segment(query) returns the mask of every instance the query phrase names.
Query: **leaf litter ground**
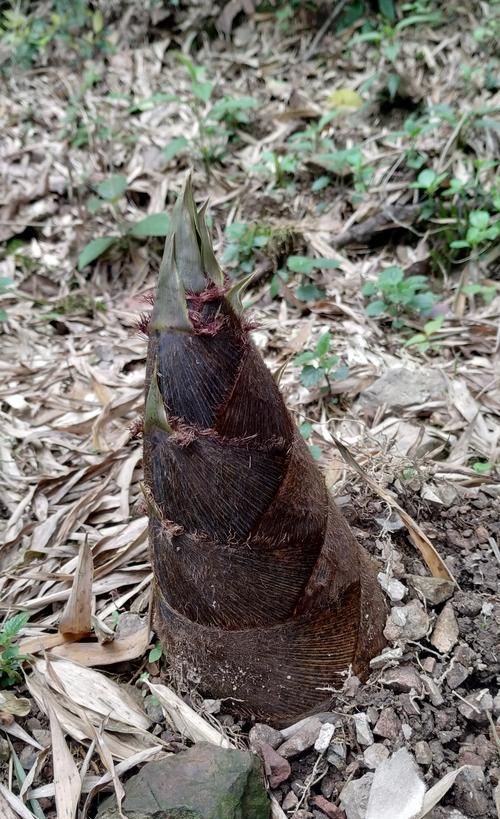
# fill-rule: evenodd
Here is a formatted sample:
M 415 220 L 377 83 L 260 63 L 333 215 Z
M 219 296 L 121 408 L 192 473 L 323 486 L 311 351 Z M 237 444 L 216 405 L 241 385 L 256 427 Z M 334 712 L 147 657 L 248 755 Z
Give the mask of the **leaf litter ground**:
M 204 8 L 188 9 L 161 29 L 161 15 L 130 6 L 121 24 L 110 24 L 117 48 L 107 61 L 88 63 L 92 81 L 56 60 L 29 72 L 10 72 L 3 110 L 2 185 L 0 191 L 1 275 L 14 281 L 3 296 L 1 430 L 3 544 L 0 553 L 0 595 L 5 617 L 24 610 L 31 616 L 21 633 L 20 651 L 33 657 L 17 687 L 0 691 L 2 779 L 0 798 L 6 816 L 70 816 L 78 803 L 93 814 L 99 791 L 114 790 L 119 800 L 129 770 L 200 739 L 243 745 L 249 728 L 224 713 L 224 704 L 201 699 L 195 678 L 183 680 L 178 701 L 168 685 L 168 658 L 161 657 L 149 625 L 151 574 L 141 493 L 141 443 L 130 431 L 142 411 L 145 344 L 135 328 L 157 274 L 161 240 L 127 238 L 128 226 L 170 207 L 191 164 L 199 202 L 210 193 L 213 230 L 223 254 L 225 227 L 232 222 L 272 226 L 269 242 L 252 250 L 257 272 L 246 300 L 257 324 L 255 340 L 273 371 L 288 362 L 280 384 L 298 423 L 307 422 L 329 484 L 360 540 L 377 560 L 390 611 L 387 627 L 388 647 L 364 685 L 351 676 L 320 723 L 333 726 L 325 751 L 312 724 L 304 750 L 290 756 L 290 774 L 280 783 L 268 767 L 276 817 L 366 816 L 361 802 L 376 775 L 387 788 L 383 764 L 390 758 L 409 779 L 407 806 L 400 806 L 399 818 L 412 815 L 411 797 L 420 798 L 413 758 L 427 789 L 467 764 L 430 817 L 496 816 L 500 799 L 498 628 L 500 624 L 498 524 L 500 403 L 498 360 L 498 264 L 494 251 L 480 263 L 441 267 L 440 309 L 445 318 L 427 353 L 403 346 L 401 332 L 365 314 L 361 286 L 391 264 L 429 273 L 439 219 L 423 227 L 415 219 L 419 199 L 404 159 L 409 144 L 395 134 L 411 113 L 431 104 L 460 113 L 420 136 L 419 149 L 433 167 L 460 178 L 474 158 L 486 165 L 498 152 L 498 126 L 463 125 L 465 112 L 499 109 L 498 92 L 485 81 L 488 46 L 472 36 L 490 5 L 478 4 L 433 28 L 424 23 L 407 31 L 393 65 L 368 43 L 352 43 L 359 26 L 319 34 L 303 14 L 284 32 L 272 13 L 237 17 L 229 40 L 196 38 Z M 186 70 L 173 54 L 181 48 L 206 69 L 219 97 L 251 96 L 259 101 L 247 124 L 236 127 L 207 181 L 196 137 L 198 125 L 192 105 L 167 98 L 172 93 L 191 99 Z M 303 149 L 291 173 L 283 165 L 292 138 L 345 98 L 365 103 L 344 106 L 329 128 L 339 150 L 361 146 L 370 179 L 349 165 L 332 173 Z M 292 357 L 312 347 L 327 330 L 347 374 L 332 383 L 329 397 L 303 384 Z M 280 279 L 274 299 L 271 279 L 292 254 L 335 259 L 339 267 Z M 126 197 L 90 213 L 87 200 L 112 173 L 126 176 Z M 92 238 L 123 235 L 92 267 L 77 269 L 77 255 Z M 472 280 L 494 289 L 489 302 L 459 289 Z M 428 575 L 441 559 L 459 587 Z M 169 160 L 161 149 L 183 136 L 188 147 Z M 391 72 L 401 76 L 393 102 L 384 90 Z M 333 182 L 316 194 L 313 182 L 326 173 Z M 52 753 L 57 757 L 64 788 L 53 777 Z M 313 284 L 310 300 L 299 299 L 297 287 Z M 253 744 L 266 760 L 266 750 L 253 730 Z M 411 329 L 418 333 L 423 322 L 408 318 Z M 347 463 L 333 439 L 347 447 Z M 405 748 L 413 757 L 388 756 Z M 410 397 L 402 387 L 410 372 Z

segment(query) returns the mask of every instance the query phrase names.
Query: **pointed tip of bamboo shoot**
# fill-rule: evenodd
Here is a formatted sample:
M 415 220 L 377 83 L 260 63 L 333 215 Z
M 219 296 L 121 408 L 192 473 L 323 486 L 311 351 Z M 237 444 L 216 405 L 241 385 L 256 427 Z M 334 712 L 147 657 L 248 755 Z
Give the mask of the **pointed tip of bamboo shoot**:
M 189 173 L 174 209 L 172 226 L 175 263 L 185 290 L 195 293 L 203 292 L 207 285 L 202 256 L 200 249 L 201 237 L 198 222 L 199 222 L 193 194 L 191 173 Z
M 163 399 L 158 384 L 158 374 L 155 366 L 151 380 L 145 403 L 144 420 L 144 432 L 146 433 L 154 429 L 163 431 L 168 433 L 172 432 L 167 416 Z
M 201 241 L 201 253 L 203 266 L 205 271 L 217 286 L 222 287 L 224 283 L 223 271 L 219 265 L 216 257 L 210 237 L 206 220 L 206 213 L 208 205 L 208 198 L 197 213 L 197 225 Z
M 186 299 L 183 286 L 180 281 L 176 266 L 174 255 L 174 243 L 173 236 L 168 236 L 160 266 L 156 298 L 149 326 L 151 330 L 174 330 L 192 332 L 193 328 L 189 319 Z
M 231 286 L 226 293 L 226 297 L 236 313 L 241 314 L 244 310 L 241 297 L 246 289 L 254 278 L 256 271 L 254 271 L 242 279 L 241 279 Z

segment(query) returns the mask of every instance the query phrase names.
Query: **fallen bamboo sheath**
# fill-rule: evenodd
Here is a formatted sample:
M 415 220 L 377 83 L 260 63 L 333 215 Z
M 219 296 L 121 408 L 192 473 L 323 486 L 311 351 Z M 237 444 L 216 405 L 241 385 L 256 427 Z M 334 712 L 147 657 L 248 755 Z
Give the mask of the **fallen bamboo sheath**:
M 325 483 L 284 404 L 276 384 L 252 342 L 242 317 L 238 291 L 227 286 L 213 252 L 202 210 L 196 211 L 189 178 L 176 206 L 159 273 L 157 295 L 149 323 L 144 426 L 145 493 L 150 517 L 150 549 L 154 575 L 155 625 L 173 669 L 189 679 L 199 679 L 199 689 L 211 697 L 224 698 L 237 712 L 282 724 L 325 705 L 349 668 L 360 677 L 367 674 L 369 659 L 382 650 L 385 607 L 372 564 L 326 490 Z

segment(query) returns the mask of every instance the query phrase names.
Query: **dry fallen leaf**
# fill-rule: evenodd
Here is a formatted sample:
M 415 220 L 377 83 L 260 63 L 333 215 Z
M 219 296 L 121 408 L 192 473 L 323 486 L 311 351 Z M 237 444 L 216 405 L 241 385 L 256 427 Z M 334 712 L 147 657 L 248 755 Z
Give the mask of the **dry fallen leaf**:
M 166 686 L 147 681 L 148 688 L 159 700 L 168 721 L 181 735 L 190 739 L 195 742 L 199 741 L 208 742 L 226 748 L 235 747 L 227 737 L 204 719 L 171 690 Z
M 50 724 L 52 753 L 54 762 L 53 769 L 54 774 L 55 796 L 58 819 L 74 819 L 78 805 L 81 791 L 81 781 L 78 769 L 67 745 L 56 713 L 49 701 L 46 706 Z
M 92 597 L 93 565 L 92 551 L 87 538 L 81 544 L 70 595 L 59 623 L 59 632 L 65 636 L 70 635 L 76 637 L 85 636 L 91 632 Z

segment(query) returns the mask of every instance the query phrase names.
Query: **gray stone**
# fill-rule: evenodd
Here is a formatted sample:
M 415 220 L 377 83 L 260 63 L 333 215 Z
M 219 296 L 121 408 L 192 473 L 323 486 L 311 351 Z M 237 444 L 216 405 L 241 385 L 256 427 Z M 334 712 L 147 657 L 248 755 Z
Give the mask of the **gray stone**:
M 392 602 L 398 602 L 402 600 L 407 592 L 407 588 L 397 579 L 388 575 L 388 574 L 380 572 L 377 576 L 379 584 Z
M 288 779 L 291 773 L 290 763 L 279 754 L 278 752 L 265 742 L 261 742 L 258 748 L 258 752 L 263 760 L 265 773 L 268 778 L 270 787 L 274 789 L 287 779 Z
M 427 601 L 433 605 L 437 605 L 444 602 L 451 597 L 456 587 L 452 582 L 444 579 L 415 575 L 407 575 L 405 579 L 410 583 L 414 589 L 420 592 Z
M 359 744 L 363 746 L 369 746 L 373 744 L 374 740 L 367 716 L 364 712 L 353 715 L 356 734 L 356 738 Z
M 311 717 L 304 722 L 294 734 L 281 745 L 278 749 L 279 754 L 286 758 L 290 758 L 296 756 L 312 747 L 318 738 L 322 725 L 321 721 L 316 717 Z
M 367 767 L 374 770 L 389 756 L 389 750 L 381 743 L 376 743 L 365 749 L 363 754 L 364 760 Z
M 449 688 L 453 690 L 457 688 L 466 680 L 469 675 L 468 669 L 458 662 L 454 662 L 446 675 L 446 681 Z
M 439 615 L 437 619 L 431 636 L 430 641 L 439 652 L 443 654 L 448 654 L 458 641 L 459 633 L 459 629 L 453 608 L 452 603 L 447 603 Z
M 412 370 L 401 367 L 388 369 L 384 374 L 363 391 L 360 397 L 361 404 L 370 408 L 375 408 L 384 405 L 392 409 L 400 409 L 416 405 L 426 404 L 430 401 L 444 400 L 447 392 L 446 380 L 438 370 L 432 369 L 424 369 Z
M 493 698 L 487 689 L 482 689 L 467 696 L 464 700 L 459 702 L 458 709 L 465 718 L 473 722 L 482 723 L 487 723 L 487 717 L 486 712 L 493 710 Z
M 337 769 L 341 771 L 345 769 L 346 765 L 346 746 L 339 743 L 332 743 L 330 747 L 329 752 L 327 756 L 327 761 Z
M 257 723 L 249 730 L 249 741 L 250 747 L 255 751 L 257 743 L 264 742 L 271 746 L 275 750 L 283 741 L 283 734 L 279 731 L 266 724 Z
M 431 702 L 434 706 L 438 706 L 443 705 L 444 699 L 441 693 L 440 689 L 434 679 L 430 677 L 424 675 L 421 679 L 423 680 L 424 688 Z
M 390 669 L 386 672 L 381 680 L 382 684 L 390 688 L 399 693 L 409 693 L 412 689 L 417 693 L 422 691 L 423 685 L 420 676 L 414 667 L 409 665 L 405 665 Z
M 318 736 L 317 740 L 315 741 L 314 748 L 318 753 L 325 753 L 329 746 L 335 731 L 335 726 L 331 723 L 323 723 Z
M 346 814 L 347 819 L 365 819 L 367 810 L 368 799 L 374 776 L 374 773 L 368 773 L 358 779 L 352 780 L 342 789 L 340 796 L 340 802 Z
M 22 749 L 19 754 L 19 760 L 22 766 L 26 770 L 30 770 L 36 761 L 38 752 L 37 749 L 30 745 L 25 745 Z
M 298 804 L 298 798 L 294 792 L 290 790 L 282 802 L 281 806 L 284 811 L 292 810 L 296 808 Z
M 270 819 L 270 805 L 265 791 L 259 759 L 250 752 L 219 748 L 208 743 L 199 743 L 188 750 L 156 762 L 146 763 L 139 772 L 125 783 L 125 796 L 122 806 L 123 813 L 130 819 Z M 99 819 L 110 819 L 117 815 L 115 799 L 110 799 L 99 812 Z
M 432 753 L 431 749 L 429 745 L 426 741 L 422 740 L 415 743 L 415 758 L 417 762 L 422 765 L 430 765 L 432 761 Z
M 461 771 L 458 775 L 455 784 L 455 801 L 465 810 L 467 817 L 481 817 L 487 814 L 489 808 L 488 799 L 485 790 L 485 776 L 480 767 L 472 766 Z
M 429 625 L 429 618 L 421 602 L 417 600 L 412 600 L 407 605 L 391 609 L 384 632 L 385 637 L 390 641 L 405 640 L 419 640 L 426 636 Z
M 163 710 L 159 701 L 154 695 L 149 695 L 145 698 L 144 703 L 146 712 L 150 719 L 155 723 L 160 723 L 164 721 L 164 717 Z
M 393 708 L 388 707 L 383 709 L 377 722 L 374 728 L 374 734 L 389 739 L 395 740 L 400 736 L 401 730 L 401 722 Z

